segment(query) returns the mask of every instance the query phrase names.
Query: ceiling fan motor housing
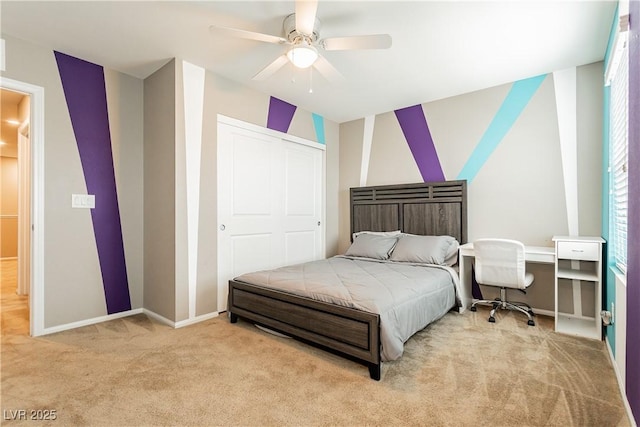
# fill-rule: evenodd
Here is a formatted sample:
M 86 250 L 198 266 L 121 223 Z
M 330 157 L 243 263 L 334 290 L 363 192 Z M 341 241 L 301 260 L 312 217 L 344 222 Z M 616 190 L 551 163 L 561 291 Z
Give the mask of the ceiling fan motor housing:
M 318 17 L 315 17 L 313 33 L 311 34 L 305 34 L 298 32 L 296 28 L 296 24 L 295 13 L 292 13 L 285 18 L 283 23 L 284 35 L 290 43 L 296 44 L 298 42 L 302 39 L 306 39 L 310 44 L 314 43 L 318 40 L 319 36 L 320 29 L 321 23 Z

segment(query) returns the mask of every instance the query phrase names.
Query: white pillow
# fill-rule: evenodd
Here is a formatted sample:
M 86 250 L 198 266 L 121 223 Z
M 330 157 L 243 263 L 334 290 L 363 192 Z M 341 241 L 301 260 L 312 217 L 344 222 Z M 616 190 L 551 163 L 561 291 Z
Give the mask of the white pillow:
M 449 266 L 453 266 L 457 264 L 458 260 L 458 258 L 459 242 L 454 238 L 453 238 L 445 259 L 445 264 Z
M 407 234 L 402 234 L 399 239 L 391 255 L 390 260 L 395 261 L 433 264 L 444 265 L 450 260 L 457 249 L 457 242 L 452 236 L 423 236 Z
M 402 233 L 401 232 L 400 230 L 394 230 L 396 231 L 380 232 L 368 231 L 364 231 L 354 232 L 352 235 L 352 240 L 355 240 L 359 235 L 364 234 L 369 234 L 383 236 L 389 237 L 392 236 L 398 236 Z
M 397 242 L 397 237 L 372 234 L 368 233 L 363 233 L 358 236 L 347 250 L 345 255 L 350 256 L 371 258 L 373 259 L 384 260 L 388 259 L 390 254 Z

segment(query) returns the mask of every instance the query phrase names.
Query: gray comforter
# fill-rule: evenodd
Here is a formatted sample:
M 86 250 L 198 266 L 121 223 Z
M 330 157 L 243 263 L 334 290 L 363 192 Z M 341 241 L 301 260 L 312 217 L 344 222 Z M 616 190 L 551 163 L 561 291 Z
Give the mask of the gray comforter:
M 416 332 L 441 317 L 456 305 L 456 299 L 460 299 L 457 273 L 453 269 L 443 266 L 430 266 L 391 262 L 383 262 L 343 256 L 337 256 L 332 258 L 270 270 L 251 273 L 239 276 L 236 280 L 252 284 L 275 288 L 317 300 L 379 314 L 381 325 L 381 356 L 383 361 L 395 360 L 403 354 L 403 343 Z

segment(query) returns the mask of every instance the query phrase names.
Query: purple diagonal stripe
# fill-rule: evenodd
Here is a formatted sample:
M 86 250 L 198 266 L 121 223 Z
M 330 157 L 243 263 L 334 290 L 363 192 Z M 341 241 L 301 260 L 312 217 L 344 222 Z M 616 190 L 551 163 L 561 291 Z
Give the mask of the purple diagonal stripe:
M 407 142 L 422 176 L 424 182 L 444 181 L 445 179 L 437 153 L 431 136 L 421 104 L 401 109 L 395 111 L 395 113 Z
M 54 51 L 75 136 L 84 173 L 88 194 L 95 194 L 95 208 L 91 210 L 92 219 L 108 314 L 130 310 L 131 306 L 125 261 L 111 145 L 103 67 Z
M 472 272 L 471 276 L 472 282 L 471 280 L 472 297 L 475 299 L 484 299 L 479 285 L 475 277 L 475 270 L 472 264 Z
M 640 311 L 634 309 L 640 301 L 640 237 L 640 66 L 640 27 L 635 23 L 640 23 L 640 2 L 631 0 L 629 8 L 631 27 L 628 50 L 629 60 L 629 67 L 628 134 L 628 196 L 627 251 L 627 307 L 634 307 L 627 310 L 626 329 L 626 360 L 626 393 L 635 419 L 640 419 L 640 341 Z M 616 352 L 616 360 L 620 357 Z M 623 327 L 618 324 L 617 329 Z
M 270 97 L 268 116 L 267 123 L 267 128 L 286 133 L 291 123 L 292 119 L 297 107 L 293 105 L 274 97 Z

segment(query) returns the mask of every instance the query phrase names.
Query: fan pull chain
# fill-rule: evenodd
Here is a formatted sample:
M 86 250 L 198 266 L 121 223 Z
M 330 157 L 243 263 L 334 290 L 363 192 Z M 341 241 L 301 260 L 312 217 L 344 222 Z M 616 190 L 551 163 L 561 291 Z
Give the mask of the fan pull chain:
M 310 72 L 309 70 L 310 75 L 309 80 L 309 93 L 313 93 L 313 89 L 312 85 L 313 81 L 313 67 L 309 67 Z

